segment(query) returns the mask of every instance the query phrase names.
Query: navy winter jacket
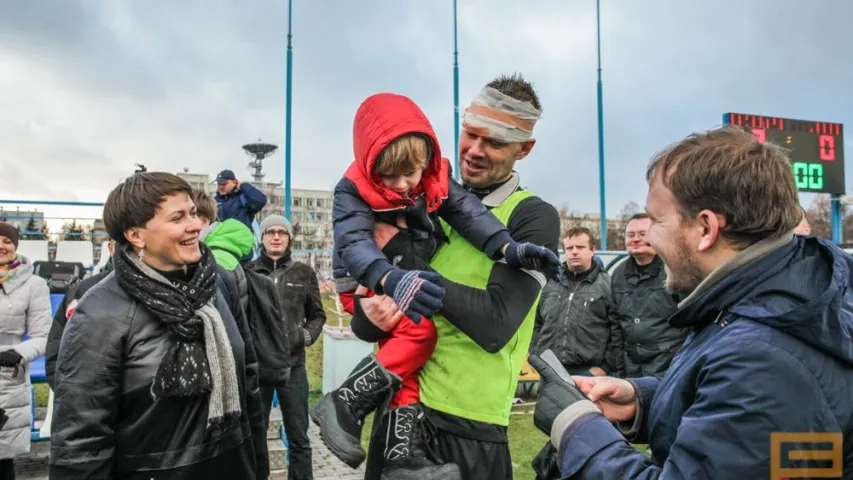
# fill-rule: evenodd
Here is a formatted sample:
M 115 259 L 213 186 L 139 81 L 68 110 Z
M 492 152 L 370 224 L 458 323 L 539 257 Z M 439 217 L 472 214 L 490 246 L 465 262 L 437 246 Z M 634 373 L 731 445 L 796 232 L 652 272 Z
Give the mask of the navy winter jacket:
M 221 221 L 231 218 L 235 219 L 243 223 L 251 230 L 253 229 L 252 224 L 257 213 L 260 212 L 267 202 L 267 198 L 262 192 L 252 185 L 248 183 L 241 183 L 239 187 L 234 189 L 228 194 L 223 196 L 218 193 L 215 196 L 218 207 L 218 220 Z
M 648 377 L 633 379 L 639 396 L 638 421 L 630 441 L 650 444 L 653 459 L 635 450 L 613 426 L 599 414 L 587 414 L 571 424 L 562 437 L 560 459 L 562 476 L 580 479 L 751 479 L 770 478 L 772 433 L 842 433 L 843 479 L 853 479 L 853 292 L 853 258 L 827 241 L 797 236 L 792 240 L 732 272 L 695 298 L 689 297 L 669 321 L 677 326 L 689 326 L 693 329 L 663 378 Z M 800 450 L 830 447 L 804 443 L 782 446 L 780 458 L 788 458 L 788 449 Z

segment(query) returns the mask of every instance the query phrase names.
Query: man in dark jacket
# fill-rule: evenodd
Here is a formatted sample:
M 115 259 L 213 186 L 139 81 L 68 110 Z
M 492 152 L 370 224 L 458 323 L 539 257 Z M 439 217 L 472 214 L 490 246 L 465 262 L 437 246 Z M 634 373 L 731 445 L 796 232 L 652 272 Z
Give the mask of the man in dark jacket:
M 595 251 L 593 235 L 589 229 L 576 226 L 565 233 L 562 240 L 566 258 L 560 281 L 550 280 L 543 290 L 537 313 L 530 353 L 539 353 L 548 349 L 554 351 L 561 363 L 572 375 L 604 375 L 612 370 L 608 357 L 611 347 L 611 328 L 608 316 L 608 303 L 610 299 L 610 276 L 592 261 Z
M 262 388 L 262 400 L 268 419 L 273 397 L 273 391 L 277 391 L 290 450 L 289 480 L 313 479 L 312 466 L 312 451 L 308 435 L 308 382 L 305 367 L 305 347 L 313 345 L 320 336 L 327 317 L 322 304 L 317 276 L 313 269 L 304 263 L 295 261 L 291 258 L 291 244 L 292 228 L 290 222 L 282 216 L 272 215 L 265 218 L 261 224 L 263 251 L 259 258 L 249 263 L 247 267 L 258 273 L 269 276 L 278 286 L 285 312 L 285 319 L 294 335 L 302 340 L 298 345 L 292 347 L 290 377 L 286 388 Z
M 663 376 L 687 334 L 685 329 L 672 327 L 666 319 L 677 309 L 677 296 L 664 289 L 667 276 L 661 259 L 645 238 L 652 222 L 646 213 L 633 215 L 626 226 L 626 247 L 630 256 L 612 272 L 612 301 L 609 310 L 613 331 L 613 347 L 614 375 L 633 377 L 642 376 Z
M 549 401 L 539 403 L 533 420 L 559 450 L 562 479 L 685 479 L 834 478 L 853 479 L 853 326 L 853 259 L 830 242 L 791 234 L 801 219 L 797 191 L 786 151 L 769 143 L 760 143 L 747 132 L 729 126 L 692 136 L 658 154 L 646 172 L 650 185 L 645 209 L 653 219 L 647 238 L 669 268 L 667 288 L 685 297 L 669 322 L 692 331 L 663 378 L 572 377 L 588 400 L 550 365 L 531 355 L 531 362 L 543 375 L 542 393 Z M 651 444 L 652 459 L 632 448 L 628 441 Z M 610 423 L 618 422 L 621 432 Z
M 248 183 L 238 181 L 233 171 L 225 169 L 216 176 L 217 192 L 215 198 L 218 208 L 218 220 L 223 221 L 230 218 L 236 219 L 244 224 L 251 230 L 255 215 L 263 209 L 267 202 L 267 198 L 260 190 Z
M 51 390 L 56 390 L 55 379 L 56 363 L 59 353 L 60 342 L 68 319 L 72 315 L 76 305 L 86 292 L 112 272 L 112 258 L 110 258 L 99 273 L 86 278 L 70 287 L 55 313 L 48 337 L 45 353 L 45 368 L 47 380 Z M 116 245 L 113 240 L 108 240 L 108 250 L 111 256 Z

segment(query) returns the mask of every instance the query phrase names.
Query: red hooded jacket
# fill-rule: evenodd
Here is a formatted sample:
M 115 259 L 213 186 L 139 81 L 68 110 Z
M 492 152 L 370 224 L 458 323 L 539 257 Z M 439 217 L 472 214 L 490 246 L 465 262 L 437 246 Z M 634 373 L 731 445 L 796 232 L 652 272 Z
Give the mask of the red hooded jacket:
M 407 96 L 389 93 L 380 93 L 368 97 L 361 105 L 356 114 L 353 127 L 353 148 L 355 159 L 346 172 L 345 177 L 352 181 L 356 187 L 360 196 L 374 211 L 384 211 L 404 208 L 413 203 L 412 199 L 425 194 L 428 213 L 437 210 L 448 195 L 449 161 L 442 157 L 437 137 L 430 122 L 420 108 Z M 423 134 L 430 139 L 432 155 L 423 174 L 421 182 L 409 198 L 383 186 L 378 175 L 375 171 L 375 164 L 381 152 L 394 140 L 404 135 L 415 133 Z

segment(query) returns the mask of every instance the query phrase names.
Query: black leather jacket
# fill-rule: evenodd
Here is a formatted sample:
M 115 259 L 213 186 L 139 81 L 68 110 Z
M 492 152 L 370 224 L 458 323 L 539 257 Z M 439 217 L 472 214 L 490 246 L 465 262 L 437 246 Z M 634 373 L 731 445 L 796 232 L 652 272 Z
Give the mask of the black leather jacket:
M 88 291 L 66 327 L 57 363 L 54 419 L 52 427 L 50 479 L 153 478 L 228 478 L 255 479 L 256 464 L 250 420 L 259 418 L 254 411 L 260 405 L 247 396 L 247 385 L 252 395 L 257 395 L 256 373 L 247 364 L 247 357 L 255 357 L 240 334 L 248 329 L 237 324 L 246 321 L 237 305 L 230 309 L 236 294 L 226 300 L 222 280 L 218 281 L 216 304 L 231 342 L 242 400 L 242 414 L 239 424 L 226 431 L 217 439 L 206 434 L 208 397 L 194 397 L 154 401 L 151 392 L 152 380 L 170 341 L 165 326 L 146 309 L 127 295 L 113 273 Z
M 558 282 L 551 279 L 544 289 L 538 306 L 530 352 L 540 354 L 547 349 L 551 349 L 571 374 L 578 374 L 592 367 L 601 367 L 608 373 L 616 369 L 612 357 L 614 347 L 611 338 L 612 327 L 608 315 L 608 305 L 611 300 L 611 277 L 596 265 L 585 275 L 579 277 L 568 271 L 564 264 L 562 279 Z
M 657 255 L 651 264 L 643 268 L 639 267 L 634 259 L 630 257 L 612 272 L 612 302 L 609 309 L 611 323 L 614 327 L 614 352 L 615 366 L 622 376 L 632 377 L 649 376 L 662 377 L 687 335 L 688 330 L 671 326 L 668 319 L 677 309 L 678 297 L 665 289 L 666 275 L 663 262 Z
M 309 265 L 293 260 L 288 252 L 284 257 L 276 261 L 264 254 L 248 264 L 247 268 L 273 279 L 281 295 L 284 316 L 290 337 L 293 341 L 291 348 L 291 365 L 304 364 L 306 359 L 305 348 L 314 344 L 319 338 L 326 320 L 326 315 L 322 302 L 317 275 Z M 303 333 L 308 331 L 308 337 Z

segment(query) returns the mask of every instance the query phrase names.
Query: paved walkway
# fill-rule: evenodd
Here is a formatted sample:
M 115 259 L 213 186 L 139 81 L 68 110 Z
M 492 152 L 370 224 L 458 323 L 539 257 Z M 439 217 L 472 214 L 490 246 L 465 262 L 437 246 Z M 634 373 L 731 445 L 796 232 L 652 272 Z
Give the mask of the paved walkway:
M 326 447 L 321 440 L 318 428 L 310 421 L 309 435 L 313 452 L 312 456 L 315 480 L 359 480 L 364 478 L 364 471 L 363 467 L 356 470 L 352 469 L 337 459 Z M 48 480 L 48 460 L 49 446 L 47 442 L 33 444 L 31 455 L 27 458 L 17 461 L 17 480 Z M 272 470 L 270 480 L 287 480 L 286 459 L 286 452 L 280 439 L 276 433 L 280 420 L 280 412 L 275 409 L 271 414 L 269 448 L 271 466 Z
M 364 478 L 364 464 L 357 471 L 351 468 L 339 460 L 330 452 L 323 443 L 320 437 L 319 428 L 310 421 L 309 436 L 312 447 L 312 458 L 315 480 L 360 480 Z M 284 475 L 280 477 L 270 476 L 275 480 L 287 478 L 285 470 Z

